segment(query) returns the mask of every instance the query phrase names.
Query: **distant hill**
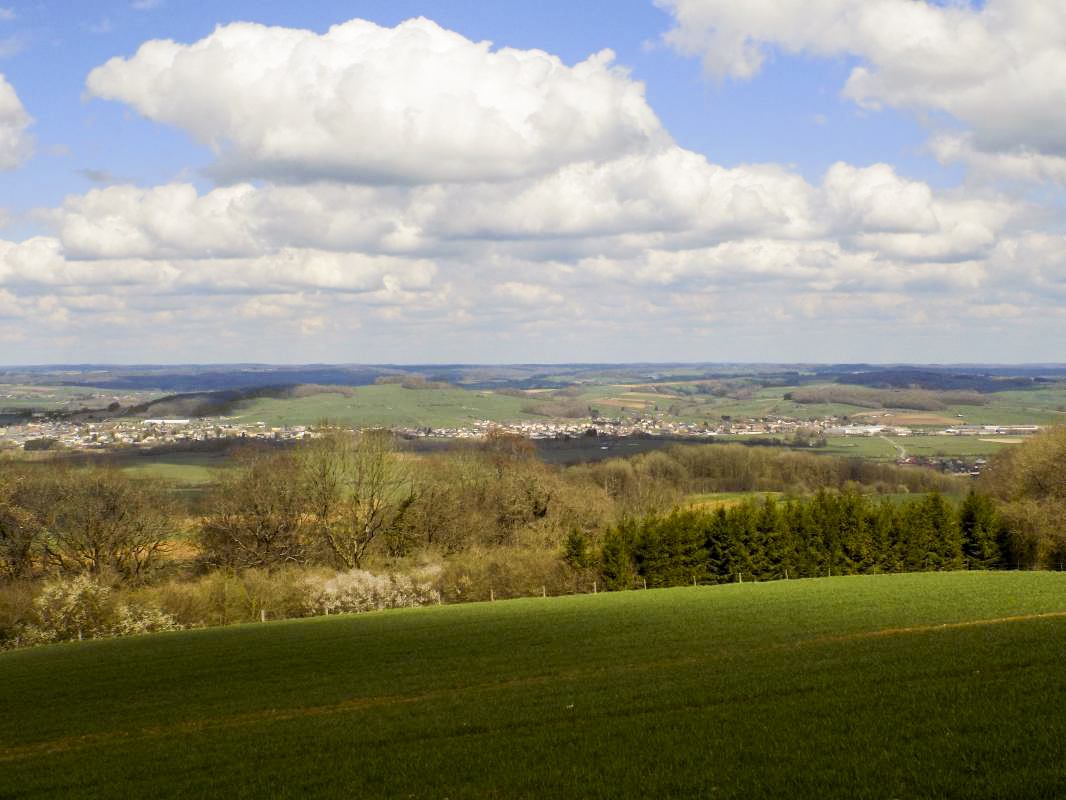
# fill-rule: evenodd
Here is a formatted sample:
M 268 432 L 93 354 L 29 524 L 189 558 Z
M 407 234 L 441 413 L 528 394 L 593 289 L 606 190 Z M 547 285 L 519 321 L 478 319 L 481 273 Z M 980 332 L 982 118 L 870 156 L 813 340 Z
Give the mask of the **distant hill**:
M 1048 382 L 1048 378 L 1040 376 L 1017 375 L 1011 376 L 975 373 L 965 373 L 943 370 L 912 368 L 877 369 L 849 374 L 839 374 L 834 376 L 837 383 L 885 389 L 892 388 L 917 388 L 933 390 L 972 391 L 986 393 L 1018 389 L 1030 389 Z

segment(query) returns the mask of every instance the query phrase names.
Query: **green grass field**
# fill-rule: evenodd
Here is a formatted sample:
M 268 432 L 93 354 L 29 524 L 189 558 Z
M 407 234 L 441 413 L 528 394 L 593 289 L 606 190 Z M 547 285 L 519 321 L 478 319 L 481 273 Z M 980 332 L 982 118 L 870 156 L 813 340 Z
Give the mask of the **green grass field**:
M 825 579 L 525 600 L 292 621 L 63 645 L 0 654 L 0 795 L 7 797 L 605 797 L 1061 797 L 1066 789 L 1066 670 L 1066 575 L 1055 573 L 954 573 Z
M 988 457 L 1006 448 L 1018 445 L 988 440 L 985 438 L 1013 438 L 1006 437 L 949 436 L 918 434 L 904 437 L 856 436 L 827 436 L 827 447 L 816 452 L 849 457 L 882 460 L 895 460 L 899 455 L 898 447 L 902 447 L 907 456 L 936 456 L 966 458 Z
M 155 455 L 133 455 L 120 461 L 121 468 L 133 476 L 164 479 L 185 487 L 201 486 L 214 478 L 214 468 L 224 467 L 230 462 L 226 453 L 177 452 Z
M 271 426 L 314 424 L 324 420 L 337 424 L 363 426 L 457 427 L 482 419 L 505 421 L 532 418 L 520 410 L 530 399 L 462 389 L 406 389 L 398 384 L 362 386 L 351 390 L 351 394 L 325 393 L 299 398 L 282 399 L 264 398 L 240 407 L 231 415 L 243 423 L 262 421 Z

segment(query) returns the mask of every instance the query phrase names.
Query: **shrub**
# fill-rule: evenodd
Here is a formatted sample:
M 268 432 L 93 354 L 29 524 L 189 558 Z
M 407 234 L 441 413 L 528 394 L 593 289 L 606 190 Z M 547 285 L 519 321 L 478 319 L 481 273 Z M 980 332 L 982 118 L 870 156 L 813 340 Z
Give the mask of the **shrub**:
M 375 575 L 366 571 L 355 569 L 325 579 L 319 576 L 311 576 L 306 579 L 307 609 L 314 614 L 361 612 L 388 608 L 415 607 L 439 602 L 440 594 L 434 586 L 434 580 L 440 571 L 440 567 L 429 567 L 409 575 Z
M 33 605 L 33 621 L 19 625 L 7 643 L 8 647 L 23 647 L 62 641 L 140 634 L 181 628 L 174 618 L 158 607 L 130 605 L 120 602 L 109 587 L 85 573 L 69 579 L 46 583 Z

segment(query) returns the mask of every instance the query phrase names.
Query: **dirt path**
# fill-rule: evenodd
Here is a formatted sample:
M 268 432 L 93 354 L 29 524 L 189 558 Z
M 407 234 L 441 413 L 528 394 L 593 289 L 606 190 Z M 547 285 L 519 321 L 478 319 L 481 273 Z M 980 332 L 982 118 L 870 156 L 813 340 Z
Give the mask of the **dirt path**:
M 902 445 L 894 441 L 883 435 L 879 437 L 895 448 L 898 454 L 898 458 L 902 460 L 906 458 L 906 450 Z

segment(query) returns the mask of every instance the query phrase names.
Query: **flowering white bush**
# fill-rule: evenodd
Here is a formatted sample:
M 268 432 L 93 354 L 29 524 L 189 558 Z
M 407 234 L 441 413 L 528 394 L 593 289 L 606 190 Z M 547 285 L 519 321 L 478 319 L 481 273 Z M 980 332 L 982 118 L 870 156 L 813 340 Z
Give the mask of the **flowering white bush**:
M 156 607 L 129 605 L 122 604 L 118 607 L 115 622 L 110 628 L 108 635 L 116 636 L 133 635 L 165 631 L 180 630 L 183 626 L 178 623 L 173 616 Z
M 129 605 L 116 602 L 109 587 L 99 583 L 86 573 L 70 579 L 47 583 L 34 602 L 36 624 L 21 625 L 15 636 L 8 644 L 13 647 L 31 646 L 53 642 L 138 634 L 166 630 L 175 630 L 181 627 L 172 617 L 158 608 Z
M 86 573 L 70 579 L 47 583 L 34 603 L 35 609 L 42 635 L 50 635 L 50 640 L 62 640 L 92 638 L 105 631 L 115 609 L 110 588 L 97 582 Z
M 369 611 L 388 608 L 415 607 L 439 602 L 440 594 L 434 587 L 434 579 L 440 571 L 440 567 L 429 567 L 408 575 L 375 575 L 362 569 L 340 573 L 329 579 L 314 576 L 307 579 L 307 609 L 313 614 L 326 614 Z

